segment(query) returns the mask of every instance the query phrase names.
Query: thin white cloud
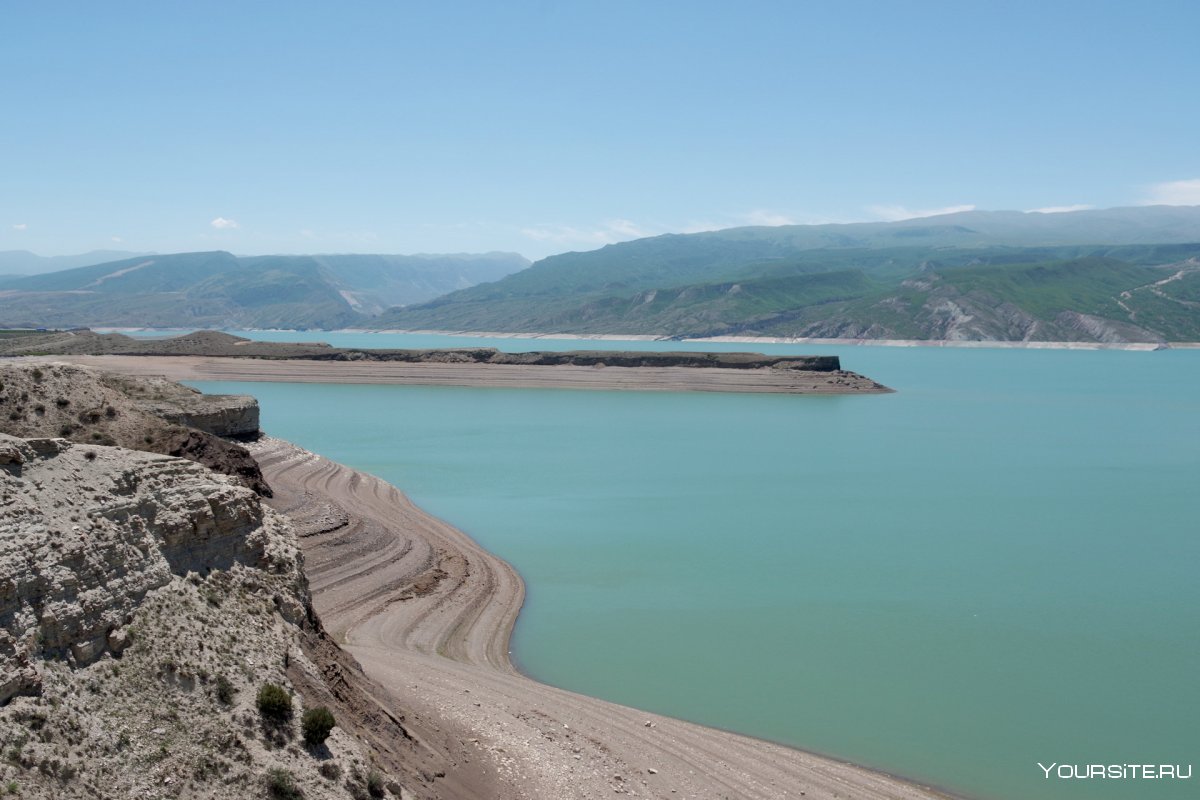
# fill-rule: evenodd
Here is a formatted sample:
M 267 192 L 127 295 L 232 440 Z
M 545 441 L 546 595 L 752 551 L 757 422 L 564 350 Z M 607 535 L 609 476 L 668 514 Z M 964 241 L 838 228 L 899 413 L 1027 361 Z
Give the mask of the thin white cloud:
M 651 234 L 630 220 L 620 219 L 605 222 L 605 228 L 613 234 L 619 236 L 631 238 L 643 238 Z
M 122 237 L 118 236 L 114 236 L 110 237 L 111 241 L 115 243 L 122 243 L 123 241 Z
M 975 204 L 963 204 L 931 209 L 912 209 L 898 205 L 873 205 L 867 207 L 867 211 L 884 221 L 898 221 L 972 211 L 976 209 Z
M 796 216 L 764 209 L 758 209 L 753 211 L 736 214 L 721 222 L 709 220 L 691 220 L 679 229 L 679 233 L 690 233 L 709 232 L 744 226 L 773 226 L 841 224 L 855 220 L 838 219 L 815 215 Z
M 777 226 L 792 225 L 799 224 L 796 220 L 783 214 L 763 209 L 756 209 L 740 216 L 744 220 L 746 224 L 754 226 Z
M 1200 178 L 1164 182 L 1152 185 L 1148 189 L 1141 205 L 1200 205 Z
M 217 217 L 211 221 L 210 225 L 214 228 L 219 230 L 228 229 L 235 229 L 239 228 L 239 223 L 235 220 L 222 217 Z
M 1026 213 L 1036 213 L 1047 214 L 1066 213 L 1087 210 L 1093 210 L 1095 206 L 1088 204 L 1072 204 L 1074 205 L 1054 206 L 1033 209 L 1029 209 Z
M 16 223 L 11 226 L 13 230 L 18 231 L 24 231 L 28 229 L 28 225 L 25 223 Z
M 708 232 L 747 226 L 776 226 L 806 224 L 820 224 L 833 221 L 826 219 L 798 219 L 783 213 L 766 209 L 755 209 L 750 211 L 728 215 L 723 221 L 693 219 L 682 225 L 668 225 L 661 223 L 639 223 L 623 218 L 611 219 L 592 227 L 582 227 L 547 224 L 540 224 L 522 228 L 521 234 L 535 241 L 564 246 L 598 246 L 670 233 L 686 234 Z
M 655 231 L 650 231 L 632 221 L 624 219 L 615 219 L 604 222 L 600 227 L 587 229 L 568 226 L 542 224 L 521 229 L 522 234 L 537 241 L 555 243 L 565 245 L 603 245 L 655 235 Z

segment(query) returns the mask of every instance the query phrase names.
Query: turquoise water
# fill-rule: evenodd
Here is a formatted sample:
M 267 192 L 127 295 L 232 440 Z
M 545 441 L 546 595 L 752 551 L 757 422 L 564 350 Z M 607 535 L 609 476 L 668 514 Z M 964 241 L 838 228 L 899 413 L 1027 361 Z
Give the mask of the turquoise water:
M 841 353 L 845 365 L 900 390 L 887 396 L 829 397 L 230 383 L 196 383 L 206 391 L 256 394 L 267 431 L 389 480 L 517 566 L 529 588 L 512 649 L 521 669 L 543 681 L 612 700 L 788 743 L 928 781 L 977 798 L 1195 798 L 1199 781 L 1046 780 L 1037 763 L 1194 763 L 1200 760 L 1200 604 L 1197 482 L 1200 477 L 1200 351 L 1096 352 L 729 345 L 720 349 Z M 672 347 L 674 342 L 618 343 L 504 339 L 467 341 L 510 349 Z M 451 338 L 350 334 L 336 344 L 417 347 L 465 343 Z M 338 335 L 292 335 L 334 341 Z

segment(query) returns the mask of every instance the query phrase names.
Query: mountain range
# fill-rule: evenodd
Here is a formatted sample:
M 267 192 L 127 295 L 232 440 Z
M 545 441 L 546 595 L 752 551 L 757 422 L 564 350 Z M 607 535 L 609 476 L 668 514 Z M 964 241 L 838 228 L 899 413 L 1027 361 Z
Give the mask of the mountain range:
M 336 255 L 239 257 L 223 251 L 141 256 L 39 275 L 0 279 L 0 324 L 15 327 L 122 326 L 139 327 L 334 328 L 361 325 L 386 308 L 420 302 L 485 281 L 493 281 L 530 264 L 518 254 L 504 253 L 437 255 Z
M 108 262 L 150 254 L 145 253 L 110 250 L 96 250 L 81 254 L 44 257 L 25 250 L 0 251 L 0 277 L 16 277 L 47 273 Z
M 943 340 L 1150 342 L 1200 342 L 1200 206 L 1148 206 L 1058 213 L 972 211 L 896 222 L 737 228 L 690 234 L 669 234 L 552 256 L 532 264 L 517 254 L 235 256 L 226 252 L 139 255 L 45 274 L 0 278 L 0 324 L 12 327 L 126 326 L 327 329 L 342 328 L 597 334 L 650 334 L 670 337 L 753 336 Z
M 1161 206 L 1055 213 L 971 211 L 900 222 L 739 228 L 684 235 L 666 235 L 610 245 L 593 251 L 552 256 L 501 280 L 449 294 L 426 303 L 388 311 L 373 321 L 376 328 L 528 332 L 655 334 L 674 337 L 751 336 L 1037 341 L 1200 341 L 1200 207 Z

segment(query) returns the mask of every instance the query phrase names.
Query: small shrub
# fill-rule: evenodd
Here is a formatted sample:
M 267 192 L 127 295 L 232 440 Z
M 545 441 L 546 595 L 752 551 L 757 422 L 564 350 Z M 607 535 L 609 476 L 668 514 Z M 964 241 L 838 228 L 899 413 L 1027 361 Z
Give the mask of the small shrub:
M 266 780 L 268 796 L 274 800 L 301 800 L 304 794 L 296 784 L 290 772 L 281 768 L 273 768 L 267 774 Z
M 116 417 L 118 412 L 113 406 L 110 405 L 105 408 L 105 416 L 111 419 Z
M 305 742 L 310 746 L 318 746 L 325 742 L 336 723 L 333 715 L 327 707 L 319 706 L 305 711 L 302 717 L 302 731 Z
M 46 409 L 45 405 L 41 403 L 36 403 L 33 408 L 34 412 L 40 416 L 45 414 Z
M 89 450 L 84 453 L 84 458 L 89 461 L 95 460 L 97 456 L 96 452 Z
M 60 397 L 55 400 L 56 406 L 60 408 L 64 408 L 70 405 L 70 399 Z
M 216 679 L 216 696 L 219 702 L 226 706 L 231 705 L 236 694 L 236 689 L 225 675 L 219 675 Z
M 43 379 L 44 375 L 43 371 L 39 368 L 36 368 L 31 371 L 32 378 L 36 381 L 40 381 Z
M 376 771 L 372 770 L 367 777 L 367 789 L 370 796 L 374 798 L 380 798 L 384 797 L 385 789 L 385 783 L 382 775 Z
M 332 761 L 324 761 L 318 769 L 319 773 L 328 780 L 335 781 L 341 776 L 342 772 L 341 767 L 336 763 Z
M 281 723 L 291 719 L 293 711 L 293 706 L 291 697 L 283 687 L 272 683 L 265 683 L 260 689 L 256 697 L 257 706 L 264 719 L 277 723 Z

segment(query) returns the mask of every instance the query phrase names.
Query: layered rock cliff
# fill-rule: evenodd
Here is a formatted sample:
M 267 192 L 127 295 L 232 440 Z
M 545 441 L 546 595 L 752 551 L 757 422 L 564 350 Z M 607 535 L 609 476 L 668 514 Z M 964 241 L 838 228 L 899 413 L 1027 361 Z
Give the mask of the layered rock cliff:
M 186 388 L 160 380 L 127 379 L 61 364 L 0 366 L 1 430 L 34 430 L 72 425 L 74 438 L 0 434 L 0 794 L 34 798 L 298 798 L 437 797 L 433 785 L 450 766 L 449 743 L 417 739 L 380 689 L 325 633 L 313 611 L 294 530 L 241 476 L 218 474 L 194 460 L 110 445 L 116 438 L 152 446 L 168 436 L 187 437 L 197 448 L 235 446 L 207 432 L 163 421 L 153 410 L 209 414 L 209 430 L 248 431 L 258 407 L 239 398 L 208 400 Z M 320 705 L 331 708 L 337 723 L 323 746 L 308 746 L 300 739 L 302 711 Z M 271 722 L 260 712 L 255 695 L 268 683 L 283 687 L 295 706 L 290 718 Z
M 0 434 L 3 508 L 0 527 L 0 703 L 17 694 L 38 694 L 42 678 L 31 665 L 34 658 L 54 658 L 79 667 L 92 663 L 103 653 L 119 654 L 128 643 L 127 624 L 148 593 L 190 573 L 202 576 L 241 565 L 285 576 L 290 595 L 304 597 L 297 550 L 275 517 L 266 514 L 255 494 L 187 460 L 100 446 L 82 446 L 63 439 L 20 439 Z

